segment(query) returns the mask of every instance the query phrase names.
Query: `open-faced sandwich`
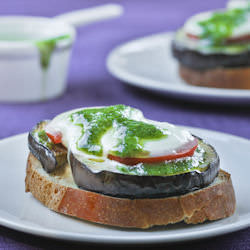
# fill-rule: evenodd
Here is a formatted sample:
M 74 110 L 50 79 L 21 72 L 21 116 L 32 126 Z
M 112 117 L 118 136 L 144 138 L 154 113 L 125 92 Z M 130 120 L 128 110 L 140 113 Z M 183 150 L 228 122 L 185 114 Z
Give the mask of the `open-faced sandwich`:
M 177 31 L 172 46 L 173 56 L 179 61 L 179 75 L 189 84 L 201 86 L 221 88 L 246 89 L 250 89 L 250 2 L 244 4 L 235 5 L 229 5 L 234 8 L 212 11 L 201 13 L 191 17 L 184 25 L 181 29 Z
M 216 220 L 232 215 L 235 210 L 235 197 L 230 175 L 219 168 L 219 159 L 218 155 L 213 147 L 184 129 L 165 122 L 159 122 L 146 119 L 138 109 L 123 105 L 115 105 L 115 106 L 84 108 L 73 110 L 60 114 L 50 121 L 43 121 L 37 124 L 29 134 L 28 141 L 30 152 L 27 163 L 26 178 L 26 191 L 31 193 L 46 206 L 57 212 L 98 223 L 122 227 L 147 228 L 156 225 L 165 225 L 183 221 L 187 223 L 201 223 L 207 220 Z

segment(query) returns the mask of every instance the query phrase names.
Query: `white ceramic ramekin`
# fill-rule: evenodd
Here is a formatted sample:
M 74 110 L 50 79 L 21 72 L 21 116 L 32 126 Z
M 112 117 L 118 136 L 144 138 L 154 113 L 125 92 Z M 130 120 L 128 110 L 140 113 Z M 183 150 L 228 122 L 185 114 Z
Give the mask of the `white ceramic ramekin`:
M 68 67 L 72 45 L 75 39 L 75 27 L 118 16 L 122 13 L 122 8 L 118 5 L 111 4 L 89 9 L 75 11 L 52 18 L 23 16 L 6 16 L 0 17 L 0 101 L 22 102 L 41 101 L 56 97 L 62 94 L 66 87 L 66 82 Z

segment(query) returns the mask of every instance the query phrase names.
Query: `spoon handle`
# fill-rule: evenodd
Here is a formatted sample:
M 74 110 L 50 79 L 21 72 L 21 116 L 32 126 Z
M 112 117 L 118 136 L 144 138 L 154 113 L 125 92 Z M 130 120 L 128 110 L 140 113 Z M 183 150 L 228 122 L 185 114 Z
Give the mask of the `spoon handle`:
M 71 12 L 56 16 L 55 18 L 61 20 L 74 26 L 74 27 L 78 27 L 90 24 L 96 22 L 117 17 L 121 15 L 123 13 L 123 9 L 121 5 L 115 4 L 105 4 L 107 5 L 103 5 L 96 7 L 73 11 Z

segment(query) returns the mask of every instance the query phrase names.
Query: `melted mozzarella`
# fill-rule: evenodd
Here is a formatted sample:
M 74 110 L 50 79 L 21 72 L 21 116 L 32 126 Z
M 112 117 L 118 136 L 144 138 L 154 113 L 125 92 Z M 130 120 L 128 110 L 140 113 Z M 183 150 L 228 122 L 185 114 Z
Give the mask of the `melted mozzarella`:
M 118 166 L 122 167 L 124 164 L 108 159 L 107 157 L 110 151 L 117 149 L 116 146 L 119 138 L 121 138 L 126 133 L 122 129 L 118 130 L 114 128 L 110 129 L 105 133 L 101 139 L 101 143 L 103 147 L 103 156 L 98 156 L 87 154 L 77 148 L 77 140 L 81 137 L 82 129 L 81 127 L 74 124 L 70 121 L 69 116 L 72 113 L 84 108 L 80 109 L 74 110 L 61 114 L 53 119 L 46 127 L 46 131 L 60 131 L 62 134 L 62 144 L 67 147 L 69 151 L 73 153 L 76 158 L 81 162 L 87 165 L 89 169 L 96 173 L 105 170 L 113 172 L 120 172 L 117 167 Z M 135 120 L 142 121 L 147 123 L 152 124 L 161 129 L 165 132 L 167 136 L 163 138 L 155 140 L 149 140 L 144 142 L 143 149 L 149 152 L 149 157 L 153 157 L 162 156 L 170 154 L 175 154 L 176 150 L 184 146 L 195 139 L 189 132 L 183 129 L 168 123 L 164 122 L 158 122 L 146 119 L 143 115 L 139 110 L 136 110 L 130 114 L 130 117 Z
M 229 2 L 228 0 L 227 7 L 227 8 L 231 9 L 238 8 L 244 8 L 249 6 L 250 5 L 250 1 L 248 0 L 230 0 Z
M 199 24 L 199 22 L 210 18 L 212 16 L 212 12 L 203 12 L 205 13 L 200 13 L 193 16 L 187 20 L 183 27 L 184 32 L 193 35 L 198 36 L 198 37 L 202 35 L 203 31 L 202 27 Z
M 157 140 L 146 141 L 144 145 L 144 150 L 148 151 L 150 157 L 155 157 L 167 155 L 171 154 L 175 154 L 177 150 L 178 149 L 190 142 L 194 140 L 194 138 L 190 133 L 190 132 L 181 128 L 165 122 L 161 122 L 151 121 L 147 119 L 144 118 L 144 121 L 147 122 L 151 123 L 158 127 L 162 128 L 167 130 L 166 131 L 167 136 L 168 137 Z
M 202 27 L 199 24 L 200 21 L 206 20 L 213 16 L 213 12 L 211 11 L 209 12 L 205 12 L 195 15 L 188 19 L 183 28 L 185 33 L 193 35 L 198 36 L 198 37 L 202 35 L 203 31 Z M 250 34 L 250 15 L 248 15 L 245 22 L 241 24 L 234 29 L 232 34 L 231 37 L 232 38 L 236 38 L 241 36 Z

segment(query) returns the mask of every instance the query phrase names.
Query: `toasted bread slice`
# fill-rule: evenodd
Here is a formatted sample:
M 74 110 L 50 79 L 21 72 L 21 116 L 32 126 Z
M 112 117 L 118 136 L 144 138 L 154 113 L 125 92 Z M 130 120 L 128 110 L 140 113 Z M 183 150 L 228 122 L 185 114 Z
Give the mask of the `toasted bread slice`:
M 182 79 L 189 84 L 198 86 L 209 87 L 220 88 L 241 89 L 250 89 L 250 67 L 224 68 L 217 68 L 205 70 L 198 70 L 190 68 L 180 64 L 179 69 L 179 73 Z
M 26 185 L 26 192 L 31 192 L 33 196 L 49 208 L 57 212 L 89 221 L 104 224 L 121 227 L 129 227 L 146 229 L 155 225 L 164 225 L 171 224 L 183 221 L 189 224 L 194 224 L 201 223 L 207 220 L 215 220 L 230 216 L 235 212 L 235 195 L 230 176 L 231 175 L 221 169 L 217 178 L 207 187 L 184 195 L 164 198 L 151 198 L 135 199 L 119 198 L 105 195 L 80 189 L 76 186 L 73 180 L 70 167 L 68 165 L 50 174 L 44 171 L 41 164 L 37 158 L 30 153 L 28 158 L 25 183 Z

